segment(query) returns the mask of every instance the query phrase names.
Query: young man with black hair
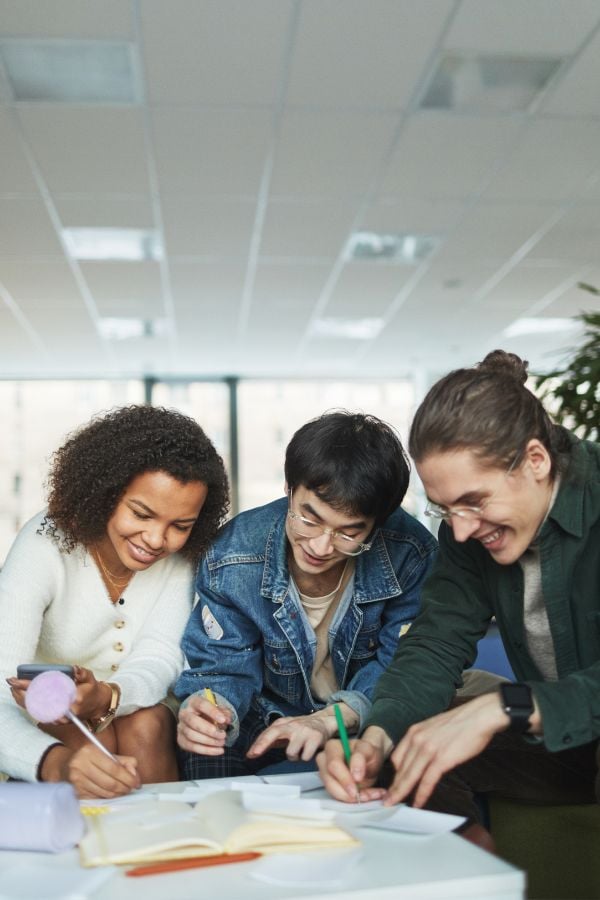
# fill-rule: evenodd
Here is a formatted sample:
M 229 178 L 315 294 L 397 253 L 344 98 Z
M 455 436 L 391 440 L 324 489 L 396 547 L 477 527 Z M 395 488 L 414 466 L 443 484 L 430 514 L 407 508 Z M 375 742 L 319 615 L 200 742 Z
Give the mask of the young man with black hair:
M 335 411 L 308 422 L 295 433 L 285 452 L 286 497 L 236 516 L 221 531 L 200 566 L 196 583 L 197 603 L 184 635 L 183 648 L 190 666 L 178 679 L 174 693 L 183 700 L 178 727 L 181 776 L 190 779 L 244 775 L 283 759 L 309 761 L 337 731 L 334 703 L 339 705 L 349 734 L 360 732 L 370 711 L 373 689 L 419 609 L 421 585 L 430 568 L 437 547 L 430 533 L 400 507 L 409 482 L 409 464 L 399 439 L 391 427 L 374 416 Z

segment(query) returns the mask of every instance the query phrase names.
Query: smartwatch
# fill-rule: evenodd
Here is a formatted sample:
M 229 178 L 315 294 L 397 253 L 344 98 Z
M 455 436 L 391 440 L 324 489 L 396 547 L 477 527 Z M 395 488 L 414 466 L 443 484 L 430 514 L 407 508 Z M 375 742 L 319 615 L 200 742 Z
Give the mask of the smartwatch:
M 499 689 L 503 711 L 509 716 L 510 722 L 508 730 L 520 734 L 525 733 L 529 728 L 529 719 L 534 711 L 534 707 L 531 689 L 527 684 L 506 682 L 501 684 Z
M 99 718 L 90 723 L 91 729 L 94 733 L 99 733 L 108 727 L 115 717 L 120 700 L 121 692 L 120 686 L 114 683 L 105 682 L 111 689 L 111 697 L 108 711 Z

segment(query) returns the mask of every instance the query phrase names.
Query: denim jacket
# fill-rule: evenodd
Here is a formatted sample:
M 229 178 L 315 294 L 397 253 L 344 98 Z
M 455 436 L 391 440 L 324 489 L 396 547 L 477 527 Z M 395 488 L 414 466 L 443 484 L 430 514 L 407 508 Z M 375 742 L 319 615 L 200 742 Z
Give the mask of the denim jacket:
M 278 716 L 306 715 L 328 705 L 313 697 L 310 686 L 317 641 L 288 570 L 286 533 L 287 499 L 282 499 L 235 516 L 221 531 L 199 567 L 196 582 L 196 604 L 184 634 L 182 645 L 190 667 L 182 673 L 174 688 L 180 700 L 209 687 L 235 714 L 227 744 L 237 739 L 238 726 L 251 707 L 264 718 L 265 726 Z M 400 508 L 376 532 L 370 549 L 356 558 L 355 572 L 346 587 L 329 627 L 329 649 L 340 690 L 326 702 L 343 701 L 359 715 L 361 727 L 369 711 L 375 683 L 392 659 L 399 640 L 419 611 L 421 586 L 433 562 L 437 544 L 428 530 Z

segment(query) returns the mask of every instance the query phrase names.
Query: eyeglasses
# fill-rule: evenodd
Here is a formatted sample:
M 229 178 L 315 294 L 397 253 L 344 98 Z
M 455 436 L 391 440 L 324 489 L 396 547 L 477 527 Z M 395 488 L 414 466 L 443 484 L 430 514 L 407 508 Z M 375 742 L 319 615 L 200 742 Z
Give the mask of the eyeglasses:
M 294 512 L 291 507 L 293 500 L 292 489 L 289 489 L 289 502 L 288 517 L 292 530 L 301 537 L 316 538 L 325 534 L 329 536 L 331 543 L 336 550 L 348 556 L 357 556 L 371 548 L 372 543 L 363 543 L 345 534 L 323 526 Z
M 448 521 L 453 517 L 459 518 L 465 521 L 472 521 L 482 518 L 485 509 L 495 498 L 503 486 L 505 480 L 512 473 L 520 459 L 522 454 L 518 453 L 508 469 L 504 474 L 502 481 L 496 490 L 478 506 L 450 506 L 448 507 L 428 501 L 423 515 L 433 518 Z

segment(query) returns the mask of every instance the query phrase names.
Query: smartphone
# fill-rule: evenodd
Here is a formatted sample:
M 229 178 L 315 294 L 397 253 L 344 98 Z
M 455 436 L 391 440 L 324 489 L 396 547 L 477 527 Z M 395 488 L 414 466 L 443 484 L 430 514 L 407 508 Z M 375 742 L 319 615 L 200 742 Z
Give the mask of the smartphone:
M 43 672 L 50 671 L 59 671 L 73 678 L 74 674 L 74 669 L 72 665 L 50 664 L 41 663 L 39 664 L 32 663 L 30 664 L 22 664 L 17 667 L 17 679 L 31 680 Z

